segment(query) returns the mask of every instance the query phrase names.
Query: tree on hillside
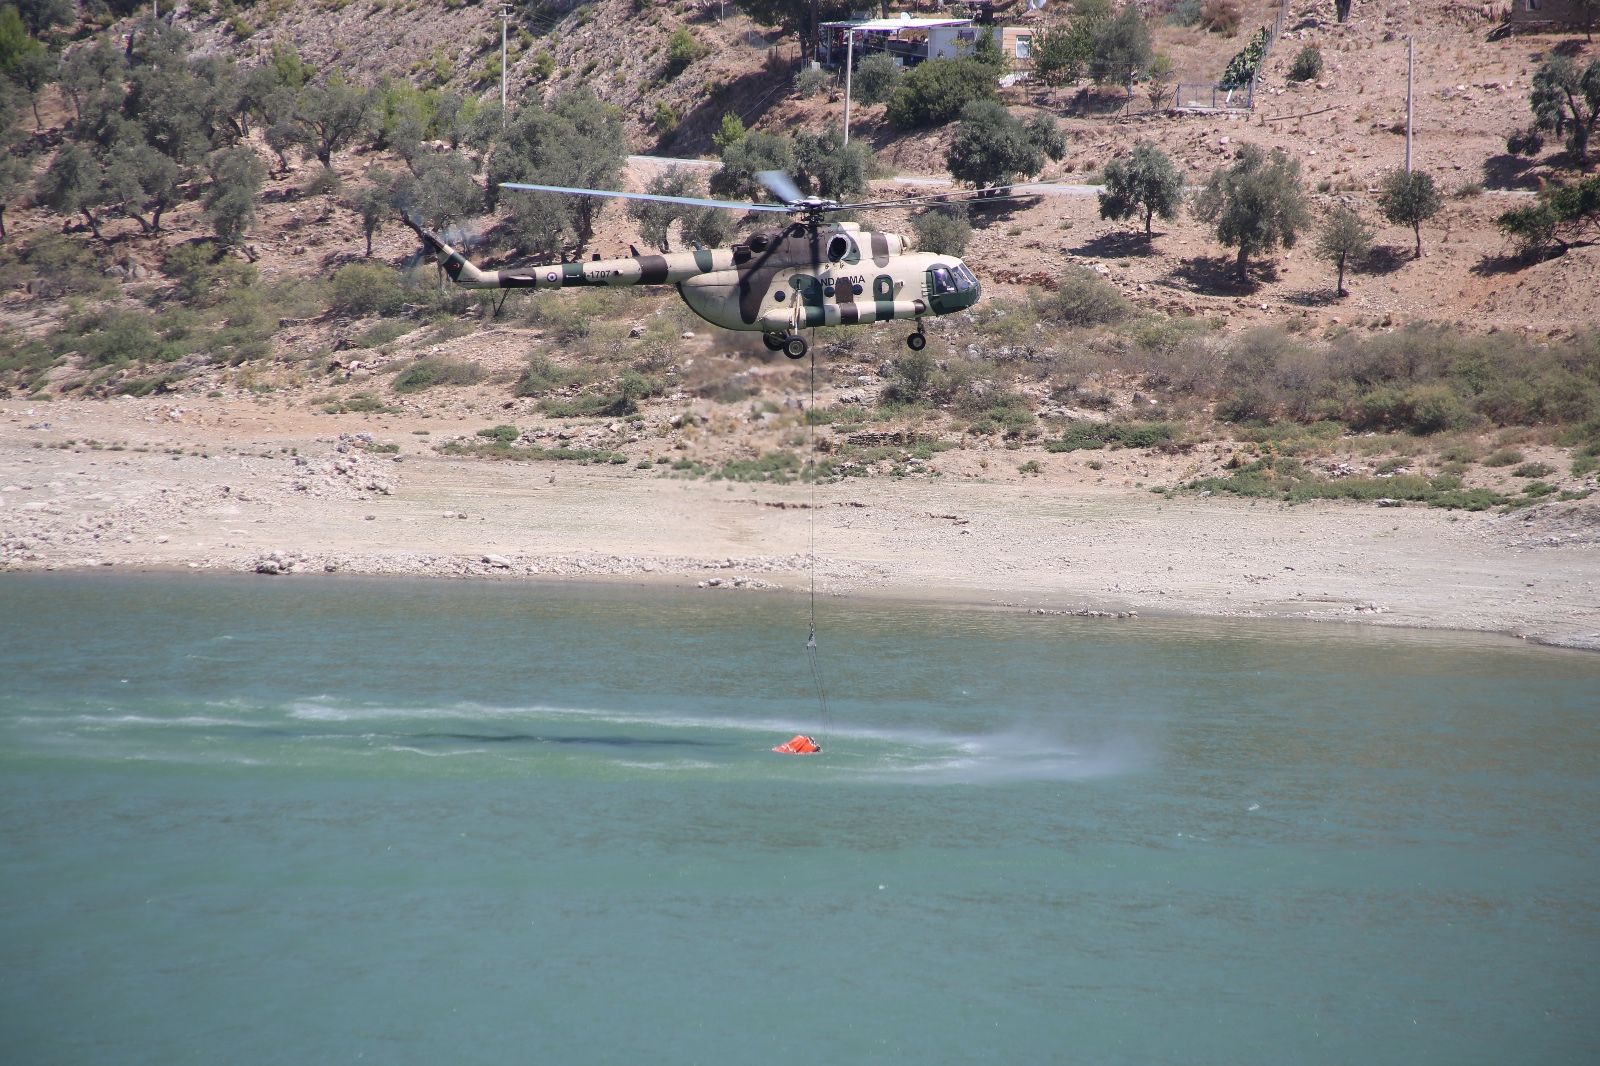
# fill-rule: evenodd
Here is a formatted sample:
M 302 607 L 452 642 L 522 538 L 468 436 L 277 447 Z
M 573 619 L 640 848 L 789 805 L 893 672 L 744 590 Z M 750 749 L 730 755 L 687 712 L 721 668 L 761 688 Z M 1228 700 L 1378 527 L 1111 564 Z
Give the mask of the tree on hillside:
M 830 123 L 819 136 L 802 130 L 796 134 L 794 141 L 795 166 L 793 175 L 802 190 L 825 199 L 844 201 L 858 199 L 868 191 L 867 174 L 871 154 L 862 141 L 845 144 L 840 128 Z
M 1279 247 L 1292 248 L 1300 231 L 1309 223 L 1309 214 L 1299 175 L 1299 165 L 1278 148 L 1269 155 L 1254 145 L 1242 146 L 1232 166 L 1216 168 L 1196 198 L 1192 210 L 1198 219 L 1215 225 L 1216 238 L 1226 247 L 1237 247 L 1237 277 L 1240 283 L 1248 283 L 1248 258 Z
M 1384 217 L 1393 224 L 1412 226 L 1416 240 L 1415 257 L 1421 258 L 1420 226 L 1440 210 L 1442 201 L 1431 175 L 1418 171 L 1406 172 L 1398 169 L 1389 172 L 1381 179 L 1378 206 Z
M 21 198 L 29 186 L 32 173 L 30 161 L 25 157 L 0 150 L 0 243 L 5 240 L 6 234 L 4 217 L 6 209 Z
M 331 157 L 347 147 L 362 133 L 367 130 L 374 108 L 373 94 L 340 82 L 321 88 L 309 87 L 298 93 L 292 117 L 301 130 L 302 141 L 325 167 L 331 166 Z
M 712 246 L 720 245 L 731 239 L 733 218 L 729 212 L 714 208 L 646 201 L 630 201 L 628 212 L 637 222 L 641 239 L 663 252 L 670 251 L 670 228 L 676 222 L 685 241 Z M 658 195 L 689 197 L 705 197 L 706 191 L 700 179 L 689 167 L 673 167 L 649 182 L 645 191 Z
M 936 254 L 959 256 L 963 254 L 970 239 L 971 233 L 967 203 L 954 203 L 950 204 L 937 204 L 920 213 L 912 220 L 917 250 Z
M 216 152 L 207 162 L 212 181 L 203 198 L 204 212 L 222 246 L 236 246 L 255 221 L 255 198 L 268 172 L 254 150 L 246 146 L 238 146 Z
M 1587 42 L 1593 42 L 1592 29 L 1596 15 L 1600 12 L 1600 0 L 1568 0 L 1571 7 L 1581 15 Z
M 1162 51 L 1155 54 L 1146 68 L 1146 94 L 1152 110 L 1161 111 L 1173 95 L 1177 74 L 1174 62 L 1168 52 Z
M 1343 297 L 1349 295 L 1343 286 L 1347 265 L 1363 259 L 1369 253 L 1374 233 L 1355 210 L 1341 204 L 1332 207 L 1323 218 L 1318 230 L 1315 252 L 1321 258 L 1337 266 L 1336 296 Z
M 14 6 L 0 6 L 0 73 L 10 77 L 16 63 L 26 56 L 42 54 L 45 49 L 30 36 L 22 19 Z
M 888 102 L 885 117 L 891 125 L 904 130 L 947 123 L 955 119 L 969 101 L 996 98 L 996 75 L 993 67 L 970 59 L 935 59 L 921 63 L 906 74 Z
M 346 205 L 359 216 L 366 242 L 366 256 L 370 258 L 372 254 L 372 240 L 385 221 L 391 218 L 395 211 L 391 199 L 394 175 L 378 167 L 369 167 L 365 173 L 367 183 L 360 187 L 346 199 Z
M 500 183 L 510 181 L 571 187 L 612 188 L 619 179 L 627 150 L 621 111 L 603 103 L 586 87 L 558 94 L 546 108 L 533 101 L 526 103 L 495 145 L 488 167 L 490 207 L 498 200 Z M 596 219 L 605 202 L 602 198 L 513 191 L 511 228 L 521 247 L 547 256 L 563 252 L 569 240 L 580 254 L 591 240 Z
M 1043 169 L 1046 158 L 1058 161 L 1065 155 L 1065 142 L 1051 118 L 1041 115 L 1026 125 L 1011 115 L 1004 105 L 995 100 L 976 100 L 964 106 L 946 157 L 947 168 L 955 179 L 978 188 L 988 188 L 1031 177 Z
M 73 105 L 76 119 L 81 126 L 90 100 L 103 95 L 114 97 L 120 109 L 122 99 L 126 62 L 123 52 L 112 44 L 109 36 L 100 36 L 93 44 L 76 47 L 62 59 L 59 83 Z
M 141 141 L 129 140 L 118 144 L 106 157 L 105 178 L 108 202 L 116 204 L 121 212 L 139 222 L 144 232 L 159 232 L 162 214 L 180 200 L 180 186 L 188 176 L 173 160 Z
M 1168 221 L 1175 219 L 1183 202 L 1183 176 L 1166 153 L 1150 141 L 1140 141 L 1128 157 L 1113 159 L 1102 170 L 1106 190 L 1099 194 L 1100 214 L 1103 219 L 1127 219 L 1143 213 L 1145 234 L 1151 237 L 1153 216 L 1158 215 Z
M 738 140 L 726 143 L 722 150 L 722 166 L 709 180 L 711 195 L 743 201 L 759 200 L 766 191 L 755 174 L 765 170 L 793 171 L 795 165 L 793 141 L 786 137 L 751 131 Z
M 1600 121 L 1600 59 L 1591 59 L 1581 70 L 1569 56 L 1553 54 L 1543 63 L 1534 75 L 1530 104 L 1535 117 L 1534 126 L 1558 136 L 1566 135 L 1566 147 L 1580 166 L 1586 166 L 1589 160 L 1588 145 Z
M 47 31 L 58 26 L 70 26 L 75 20 L 76 14 L 74 9 L 73 0 L 14 0 L 18 13 L 30 33 L 36 38 L 41 36 Z
M 1097 85 L 1118 85 L 1131 92 L 1132 81 L 1149 65 L 1152 55 L 1151 38 L 1137 3 L 1126 3 L 1115 17 L 1098 26 L 1093 39 L 1093 51 L 1089 67 L 1090 74 Z
M 888 101 L 898 87 L 903 77 L 902 69 L 892 56 L 882 52 L 871 55 L 859 62 L 853 74 L 852 89 L 854 99 L 864 105 L 874 105 Z
M 100 209 L 105 203 L 103 187 L 104 171 L 91 152 L 81 145 L 69 144 L 56 154 L 49 168 L 36 182 L 35 197 L 38 203 L 61 215 L 83 214 L 96 238 L 100 238 Z
M 410 172 L 399 176 L 391 186 L 391 200 L 403 213 L 415 219 L 418 215 L 429 228 L 442 229 L 482 212 L 484 204 L 483 190 L 473 181 L 473 164 L 459 153 L 437 152 L 425 149 L 415 153 L 409 161 Z
M 39 98 L 45 88 L 55 80 L 59 69 L 57 61 L 47 53 L 37 52 L 19 56 L 11 65 L 9 76 L 28 98 L 38 129 L 43 129 L 38 109 Z

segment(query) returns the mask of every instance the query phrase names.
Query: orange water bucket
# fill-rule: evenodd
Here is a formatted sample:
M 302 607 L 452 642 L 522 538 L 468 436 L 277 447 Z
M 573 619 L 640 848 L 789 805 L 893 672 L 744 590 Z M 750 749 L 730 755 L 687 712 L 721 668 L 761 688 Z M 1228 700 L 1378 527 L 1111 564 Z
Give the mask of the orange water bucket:
M 797 735 L 790 741 L 771 749 L 773 752 L 788 754 L 807 754 L 818 753 L 822 751 L 810 737 L 803 735 Z

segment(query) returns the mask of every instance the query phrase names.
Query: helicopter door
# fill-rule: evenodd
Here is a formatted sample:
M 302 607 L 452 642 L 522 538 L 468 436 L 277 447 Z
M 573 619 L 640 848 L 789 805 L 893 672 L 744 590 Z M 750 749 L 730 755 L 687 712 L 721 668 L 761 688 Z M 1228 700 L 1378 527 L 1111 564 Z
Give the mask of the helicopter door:
M 887 321 L 893 319 L 894 281 L 893 277 L 887 274 L 880 274 L 873 281 L 873 294 L 876 306 L 875 311 L 877 321 Z
M 804 326 L 822 325 L 824 321 L 823 308 L 823 289 L 818 277 L 797 273 L 790 278 L 790 285 L 795 291 L 796 303 L 805 308 L 802 322 L 797 316 L 797 324 Z

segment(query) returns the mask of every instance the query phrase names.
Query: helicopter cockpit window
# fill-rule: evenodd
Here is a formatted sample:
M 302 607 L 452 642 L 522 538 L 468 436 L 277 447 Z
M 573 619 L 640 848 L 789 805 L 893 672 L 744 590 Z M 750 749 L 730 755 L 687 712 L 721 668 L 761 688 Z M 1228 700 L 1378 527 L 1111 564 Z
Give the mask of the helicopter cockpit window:
M 944 266 L 936 266 L 931 270 L 933 295 L 942 295 L 956 291 L 956 284 L 949 269 Z
M 957 292 L 970 292 L 977 284 L 977 280 L 974 274 L 962 263 L 953 270 Z

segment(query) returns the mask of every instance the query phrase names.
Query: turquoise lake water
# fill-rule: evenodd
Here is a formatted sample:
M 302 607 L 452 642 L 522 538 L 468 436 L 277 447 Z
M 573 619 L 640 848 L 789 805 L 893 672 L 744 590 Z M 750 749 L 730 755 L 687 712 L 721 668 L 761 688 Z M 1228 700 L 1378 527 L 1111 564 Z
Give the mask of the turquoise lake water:
M 84 574 L 0 577 L 0 1061 L 11 1063 L 543 1062 L 1596 1063 L 1600 1044 L 1600 658 L 1487 638 L 1308 625 L 1070 619 L 826 601 L 819 632 L 833 716 L 823 756 L 781 757 L 766 750 L 797 732 L 824 732 L 804 651 L 804 602 L 786 596 L 518 583 Z

